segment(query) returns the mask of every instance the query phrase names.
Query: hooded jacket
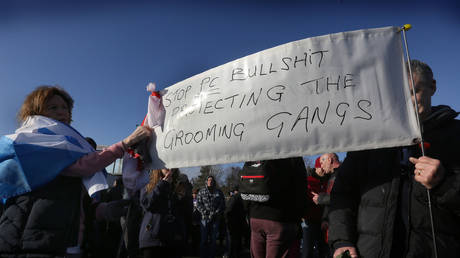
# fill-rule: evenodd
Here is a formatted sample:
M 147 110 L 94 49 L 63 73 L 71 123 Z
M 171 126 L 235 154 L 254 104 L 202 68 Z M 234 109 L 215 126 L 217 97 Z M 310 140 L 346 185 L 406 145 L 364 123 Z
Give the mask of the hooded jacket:
M 408 159 L 402 157 L 405 148 L 400 147 L 354 152 L 350 152 L 339 169 L 331 195 L 329 243 L 335 248 L 346 246 L 355 246 L 361 257 L 395 257 L 395 250 L 399 251 L 398 257 L 434 257 L 427 191 L 425 187 L 413 179 L 414 165 L 404 167 L 401 162 Z M 454 118 L 459 114 L 446 106 L 432 107 L 432 113 L 423 123 L 423 136 L 426 143 L 425 156 L 440 160 L 446 171 L 443 180 L 430 191 L 438 256 L 443 257 L 460 257 L 460 122 Z M 413 156 L 417 157 L 421 156 L 420 148 L 416 145 L 405 149 Z

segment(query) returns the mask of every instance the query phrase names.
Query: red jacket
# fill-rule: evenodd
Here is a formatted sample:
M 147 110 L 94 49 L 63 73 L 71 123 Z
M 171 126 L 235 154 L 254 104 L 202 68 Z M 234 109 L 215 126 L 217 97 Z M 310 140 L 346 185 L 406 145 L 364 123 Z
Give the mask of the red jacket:
M 315 204 L 312 200 L 313 196 L 312 192 L 319 194 L 329 194 L 328 189 L 329 176 L 327 175 L 320 177 L 315 175 L 311 175 L 307 177 L 307 191 L 309 202 L 305 219 L 310 222 L 321 223 L 321 220 L 324 208 L 324 205 L 319 204 L 319 205 Z

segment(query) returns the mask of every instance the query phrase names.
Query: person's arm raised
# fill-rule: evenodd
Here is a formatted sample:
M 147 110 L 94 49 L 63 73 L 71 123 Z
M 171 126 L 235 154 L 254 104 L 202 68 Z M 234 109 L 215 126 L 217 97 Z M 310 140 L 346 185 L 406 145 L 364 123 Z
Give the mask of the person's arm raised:
M 114 144 L 107 148 L 99 152 L 95 152 L 89 153 L 85 155 L 68 167 L 63 170 L 61 174 L 66 176 L 83 177 L 89 176 L 101 170 L 112 163 L 117 159 L 122 157 L 124 153 L 127 149 L 136 145 L 144 141 L 148 141 L 152 134 L 152 129 L 146 126 L 140 126 L 132 133 L 122 141 Z

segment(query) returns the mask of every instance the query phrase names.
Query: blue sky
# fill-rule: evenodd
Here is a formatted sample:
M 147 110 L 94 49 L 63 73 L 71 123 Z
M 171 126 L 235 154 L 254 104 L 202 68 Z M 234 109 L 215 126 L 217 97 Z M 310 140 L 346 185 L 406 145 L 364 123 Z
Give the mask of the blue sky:
M 259 51 L 295 40 L 344 31 L 389 26 L 400 26 L 409 22 L 414 26 L 407 34 L 411 58 L 425 61 L 432 67 L 439 88 L 433 99 L 433 104 L 447 104 L 460 112 L 460 89 L 457 78 L 460 71 L 458 67 L 460 34 L 460 3 L 453 1 L 387 1 L 380 3 L 372 1 L 166 1 L 58 1 L 41 1 L 1 0 L 0 5 L 0 89 L 0 135 L 12 133 L 17 126 L 16 114 L 26 95 L 36 87 L 43 84 L 60 85 L 72 95 L 75 101 L 72 125 L 84 135 L 93 137 L 99 144 L 109 145 L 123 139 L 141 122 L 146 112 L 148 94 L 144 87 L 152 80 L 161 89 L 214 67 Z

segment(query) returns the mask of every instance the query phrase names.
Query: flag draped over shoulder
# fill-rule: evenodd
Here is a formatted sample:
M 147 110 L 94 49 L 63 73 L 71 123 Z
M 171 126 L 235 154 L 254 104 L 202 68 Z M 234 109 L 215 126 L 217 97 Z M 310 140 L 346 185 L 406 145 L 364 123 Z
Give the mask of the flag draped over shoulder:
M 75 129 L 68 125 L 43 116 L 32 116 L 28 118 L 14 134 L 3 136 L 0 139 L 0 198 L 10 198 L 33 190 L 46 184 L 54 179 L 62 170 L 81 158 L 85 154 L 95 151 L 85 139 Z M 102 172 L 98 172 L 91 176 L 83 179 L 83 183 L 88 191 L 90 195 L 100 190 L 109 188 Z

